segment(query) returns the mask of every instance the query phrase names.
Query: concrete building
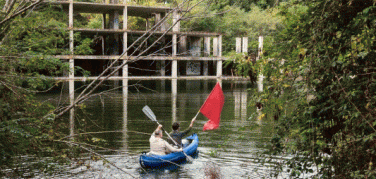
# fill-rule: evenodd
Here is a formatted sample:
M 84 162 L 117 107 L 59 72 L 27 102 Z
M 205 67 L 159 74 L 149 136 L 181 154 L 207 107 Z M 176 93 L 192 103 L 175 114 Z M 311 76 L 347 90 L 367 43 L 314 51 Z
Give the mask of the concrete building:
M 62 5 L 63 9 L 67 11 L 69 18 L 70 46 L 71 55 L 60 55 L 58 58 L 69 61 L 71 70 L 68 76 L 60 78 L 65 79 L 73 79 L 75 80 L 95 78 L 103 72 L 110 64 L 114 65 L 104 74 L 109 74 L 114 70 L 118 68 L 122 68 L 113 74 L 109 79 L 164 79 L 184 78 L 195 79 L 205 78 L 206 79 L 222 77 L 222 62 L 224 59 L 222 56 L 222 35 L 218 33 L 198 32 L 181 32 L 180 19 L 185 12 L 180 9 L 165 7 L 150 7 L 134 5 L 128 5 L 125 1 L 120 3 L 112 0 L 107 3 L 78 2 L 70 0 L 68 1 L 54 1 L 51 3 Z M 98 29 L 80 28 L 73 27 L 75 17 L 82 13 L 87 13 L 100 14 L 102 17 L 102 28 Z M 79 32 L 84 36 L 95 38 L 95 54 L 87 55 L 76 55 L 74 51 L 75 45 L 74 35 Z M 145 22 L 145 29 L 128 29 L 129 18 L 143 18 Z M 79 66 L 91 72 L 90 77 L 84 77 L 77 73 L 72 73 L 75 66 Z

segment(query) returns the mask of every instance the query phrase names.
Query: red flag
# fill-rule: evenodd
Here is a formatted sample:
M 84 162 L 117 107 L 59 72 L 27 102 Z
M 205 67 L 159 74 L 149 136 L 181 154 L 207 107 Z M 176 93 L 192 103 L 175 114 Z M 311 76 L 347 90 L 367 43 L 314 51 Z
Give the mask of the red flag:
M 210 120 L 204 125 L 203 130 L 203 131 L 208 130 L 212 130 L 218 128 L 219 126 L 221 112 L 224 104 L 224 96 L 223 92 L 219 83 L 217 83 L 206 100 L 205 102 L 200 109 L 200 112 Z

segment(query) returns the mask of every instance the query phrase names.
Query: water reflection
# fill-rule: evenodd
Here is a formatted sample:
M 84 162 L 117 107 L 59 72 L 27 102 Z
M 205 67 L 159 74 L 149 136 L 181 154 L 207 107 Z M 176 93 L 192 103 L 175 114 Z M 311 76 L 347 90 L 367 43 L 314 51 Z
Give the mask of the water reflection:
M 128 112 L 128 79 L 123 79 L 122 83 L 123 105 L 123 130 L 122 128 L 123 133 L 123 137 L 122 142 L 123 140 L 123 145 L 122 150 L 126 150 L 128 147 L 127 143 L 128 139 L 128 133 L 127 126 L 128 120 L 127 116 Z
M 175 170 L 146 171 L 141 168 L 138 162 L 138 157 L 141 152 L 149 150 L 149 138 L 152 131 L 156 128 L 156 124 L 149 119 L 142 113 L 142 109 L 146 104 L 152 109 L 160 123 L 168 130 L 174 121 L 180 121 L 182 130 L 187 128 L 191 120 L 196 114 L 217 82 L 216 80 L 178 80 L 149 80 L 145 81 L 123 80 L 119 91 L 110 91 L 99 96 L 91 98 L 85 102 L 86 107 L 83 111 L 76 109 L 75 119 L 76 125 L 75 131 L 80 128 L 80 121 L 84 118 L 86 122 L 85 128 L 86 132 L 103 132 L 91 136 L 107 140 L 107 145 L 102 146 L 113 149 L 119 152 L 109 152 L 103 149 L 96 151 L 105 155 L 107 159 L 133 175 L 143 178 L 204 178 L 204 168 L 207 162 L 215 162 L 224 178 L 257 178 L 268 177 L 269 170 L 260 166 L 255 155 L 256 151 L 262 151 L 272 134 L 273 128 L 273 122 L 266 120 L 257 125 L 257 117 L 254 105 L 248 106 L 249 99 L 247 89 L 252 88 L 251 84 L 245 81 L 221 81 L 225 97 L 225 102 L 222 113 L 220 127 L 216 130 L 203 132 L 202 128 L 207 120 L 201 113 L 195 122 L 193 131 L 199 135 L 199 156 L 193 162 Z M 103 167 L 103 162 L 95 163 L 95 170 L 83 169 L 72 178 L 84 178 L 89 175 L 95 178 L 99 176 L 106 178 L 117 175 L 121 178 L 130 178 L 114 167 Z M 103 91 L 114 88 L 110 82 L 107 87 L 100 89 Z M 50 96 L 59 97 L 57 93 Z M 77 87 L 85 84 L 76 84 Z M 113 132 L 104 132 L 102 131 L 115 131 Z
M 177 121 L 176 116 L 176 110 L 177 94 L 177 79 L 174 79 L 171 81 L 172 85 L 172 90 L 171 94 L 172 102 L 172 121 L 171 121 L 172 123 Z

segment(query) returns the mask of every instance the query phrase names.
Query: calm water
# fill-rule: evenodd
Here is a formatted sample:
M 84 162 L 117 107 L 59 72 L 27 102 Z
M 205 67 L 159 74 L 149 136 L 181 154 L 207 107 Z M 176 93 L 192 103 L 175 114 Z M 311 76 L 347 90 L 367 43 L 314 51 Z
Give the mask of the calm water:
M 192 163 L 184 164 L 176 168 L 160 170 L 146 170 L 140 167 L 138 159 L 141 152 L 149 150 L 149 141 L 150 134 L 158 126 L 143 114 L 142 109 L 146 104 L 152 109 L 160 123 L 170 131 L 173 121 L 180 121 L 182 130 L 186 128 L 201 106 L 216 83 L 216 80 L 199 80 L 195 81 L 187 80 L 178 80 L 176 84 L 168 80 L 164 81 L 152 80 L 149 81 L 128 81 L 129 86 L 127 95 L 120 89 L 104 93 L 85 101 L 86 110 L 76 110 L 76 128 L 85 128 L 86 132 L 96 132 L 85 135 L 90 139 L 96 138 L 105 140 L 107 144 L 101 142 L 93 143 L 104 147 L 95 151 L 103 155 L 120 169 L 114 167 L 101 161 L 87 162 L 88 166 L 69 168 L 69 172 L 55 177 L 60 178 L 169 178 L 176 179 L 184 178 L 201 179 L 205 178 L 205 168 L 214 168 L 221 174 L 222 178 L 270 178 L 271 169 L 262 165 L 257 162 L 258 157 L 256 153 L 264 150 L 273 133 L 273 121 L 259 121 L 253 104 L 248 104 L 251 98 L 247 89 L 254 87 L 246 81 L 221 81 L 225 97 L 225 102 L 221 117 L 220 129 L 202 132 L 202 128 L 207 119 L 200 113 L 194 125 L 193 131 L 199 135 L 199 156 Z M 60 98 L 60 92 L 56 91 L 42 98 Z M 103 87 L 102 91 L 116 86 L 113 81 L 109 86 Z M 67 94 L 63 91 L 63 98 L 67 99 Z M 80 84 L 76 84 L 76 88 L 85 84 L 81 82 Z

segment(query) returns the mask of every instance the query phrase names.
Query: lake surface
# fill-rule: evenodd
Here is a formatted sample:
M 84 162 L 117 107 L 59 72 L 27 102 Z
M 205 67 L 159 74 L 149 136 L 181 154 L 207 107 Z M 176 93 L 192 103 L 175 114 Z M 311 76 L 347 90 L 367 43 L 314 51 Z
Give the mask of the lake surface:
M 149 151 L 149 139 L 150 135 L 158 125 L 149 119 L 141 110 L 146 104 L 152 109 L 158 120 L 167 130 L 171 130 L 171 124 L 175 121 L 179 121 L 182 129 L 187 128 L 191 120 L 196 114 L 217 82 L 216 80 L 146 80 L 144 81 L 127 81 L 129 86 L 127 93 L 119 88 L 91 98 L 85 101 L 85 110 L 75 109 L 75 133 L 83 132 L 76 129 L 83 129 L 91 134 L 84 134 L 96 145 L 104 147 L 94 150 L 105 156 L 108 161 L 118 167 L 117 168 L 101 160 L 97 161 L 87 161 L 85 166 L 68 168 L 68 173 L 63 173 L 56 178 L 165 178 L 178 179 L 182 178 L 193 179 L 205 179 L 205 173 L 209 168 L 214 169 L 224 178 L 270 178 L 271 168 L 259 164 L 257 152 L 263 151 L 273 135 L 274 124 L 272 120 L 258 120 L 254 104 L 248 104 L 250 100 L 248 89 L 254 87 L 247 81 L 221 80 L 222 87 L 225 97 L 225 103 L 222 111 L 219 129 L 203 132 L 202 128 L 208 119 L 199 113 L 192 132 L 199 134 L 199 156 L 191 163 L 183 164 L 179 167 L 159 170 L 146 170 L 140 167 L 139 160 L 140 152 Z M 46 99 L 52 98 L 61 99 L 59 90 L 40 97 Z M 121 86 L 121 82 L 112 82 L 102 88 L 101 91 Z M 89 83 L 76 82 L 76 88 Z M 63 99 L 68 100 L 68 95 L 63 91 Z M 76 96 L 80 93 L 76 91 Z

